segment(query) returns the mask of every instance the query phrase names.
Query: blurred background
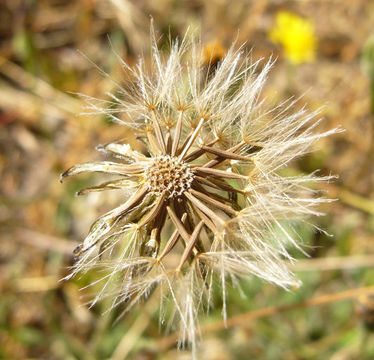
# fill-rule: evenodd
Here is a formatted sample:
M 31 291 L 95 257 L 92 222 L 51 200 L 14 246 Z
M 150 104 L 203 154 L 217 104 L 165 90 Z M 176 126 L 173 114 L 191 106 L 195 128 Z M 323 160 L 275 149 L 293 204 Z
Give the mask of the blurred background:
M 66 282 L 59 282 L 73 262 L 72 250 L 85 236 L 93 219 L 110 208 L 118 195 L 115 191 L 76 198 L 74 192 L 96 181 L 92 176 L 81 176 L 59 183 L 59 174 L 73 164 L 104 158 L 94 150 L 96 145 L 123 138 L 142 151 L 134 135 L 102 116 L 84 116 L 84 103 L 76 92 L 104 99 L 113 88 L 111 81 L 97 70 L 96 65 L 120 82 L 123 72 L 114 52 L 133 65 L 141 53 L 149 60 L 149 31 L 151 14 L 161 45 L 167 43 L 168 35 L 182 37 L 188 27 L 199 33 L 206 53 L 220 58 L 234 39 L 251 51 L 254 60 L 273 55 L 279 58 L 271 73 L 263 95 L 275 103 L 292 96 L 301 97 L 300 106 L 306 103 L 311 111 L 323 105 L 321 130 L 342 126 L 346 131 L 321 141 L 310 155 L 293 163 L 294 173 L 305 173 L 320 169 L 320 174 L 339 174 L 335 183 L 320 185 L 326 196 L 340 200 L 325 207 L 326 217 L 312 221 L 333 236 L 300 228 L 304 242 L 309 245 L 310 258 L 295 253 L 300 260 L 294 269 L 303 282 L 301 289 L 288 292 L 257 280 L 242 283 L 242 292 L 230 288 L 228 302 L 228 317 L 236 320 L 226 330 L 222 328 L 219 298 L 215 309 L 202 318 L 204 333 L 198 356 L 204 360 L 245 359 L 374 359 L 374 298 L 364 291 L 345 296 L 352 289 L 374 286 L 374 2 L 370 0 L 256 0 L 251 1 L 207 0 L 68 0 L 0 0 L 0 355 L 0 359 L 190 359 L 188 350 L 177 352 L 173 335 L 168 336 L 158 322 L 158 303 L 153 300 L 134 308 L 127 316 L 115 323 L 118 313 L 105 313 L 107 304 L 101 303 L 89 310 L 82 296 L 96 290 L 91 288 L 79 290 L 90 282 L 91 274 Z M 281 305 L 291 306 L 272 315 L 251 319 L 245 315 L 262 308 Z

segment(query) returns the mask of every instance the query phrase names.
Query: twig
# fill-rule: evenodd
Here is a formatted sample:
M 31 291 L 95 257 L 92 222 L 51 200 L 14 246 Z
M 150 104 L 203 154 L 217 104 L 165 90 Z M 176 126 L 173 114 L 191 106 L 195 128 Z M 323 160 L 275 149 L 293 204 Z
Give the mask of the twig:
M 226 321 L 220 321 L 206 325 L 201 328 L 201 333 L 205 333 L 222 330 L 231 327 L 245 323 L 248 323 L 249 321 L 293 310 L 322 305 L 335 302 L 356 298 L 365 294 L 374 294 L 374 286 L 364 287 L 352 289 L 336 293 L 317 296 L 311 299 L 294 304 L 277 306 L 272 306 L 240 314 L 227 319 Z M 174 333 L 160 341 L 159 348 L 163 350 L 167 349 L 175 343 L 178 337 L 178 333 Z
M 65 113 L 69 114 L 69 115 L 78 113 L 81 109 L 81 102 L 73 97 L 68 95 L 61 91 L 60 91 L 41 79 L 34 76 L 26 71 L 21 67 L 1 56 L 0 57 L 0 72 L 20 85 L 24 88 L 48 102 L 52 104 Z
M 77 246 L 79 242 L 73 241 L 69 241 L 65 239 L 45 234 L 24 228 L 17 228 L 15 231 L 16 238 L 23 243 L 32 246 L 46 250 L 52 250 L 63 254 L 73 256 L 73 251 Z
M 50 275 L 46 276 L 33 277 L 14 279 L 13 286 L 17 292 L 43 292 L 58 288 L 60 284 L 59 279 L 56 275 Z
M 295 271 L 317 271 L 342 270 L 353 269 L 367 267 L 374 267 L 374 253 L 369 255 L 356 255 L 340 257 L 331 257 L 299 260 L 294 264 L 289 266 Z
M 345 188 L 329 184 L 327 189 L 331 197 L 336 197 L 343 203 L 350 206 L 367 213 L 374 215 L 374 201 L 368 198 L 362 196 L 350 191 Z
M 158 303 L 158 298 L 153 294 L 152 298 L 148 300 L 147 304 L 141 313 L 136 319 L 130 328 L 127 332 L 122 338 L 117 347 L 114 351 L 110 359 L 111 360 L 122 360 L 126 358 L 133 348 L 144 331 L 147 327 L 150 321 L 152 314 L 156 311 Z

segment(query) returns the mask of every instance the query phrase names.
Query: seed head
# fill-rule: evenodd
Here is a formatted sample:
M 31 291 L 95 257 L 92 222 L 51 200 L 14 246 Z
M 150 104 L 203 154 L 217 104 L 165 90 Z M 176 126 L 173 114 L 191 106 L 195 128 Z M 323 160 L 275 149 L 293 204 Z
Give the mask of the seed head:
M 118 123 L 133 130 L 147 147 L 147 156 L 135 151 L 127 144 L 114 143 L 100 146 L 100 150 L 121 159 L 116 162 L 105 161 L 76 165 L 62 174 L 62 178 L 84 172 L 101 172 L 117 175 L 117 179 L 83 190 L 78 194 L 113 189 L 125 190 L 130 194 L 125 202 L 99 218 L 92 226 L 87 236 L 75 252 L 78 257 L 70 276 L 93 269 L 99 269 L 105 274 L 101 280 L 102 286 L 93 303 L 107 296 L 113 297 L 112 307 L 122 304 L 128 309 L 139 300 L 146 297 L 158 286 L 164 303 L 168 298 L 175 306 L 174 318 L 180 326 L 180 345 L 189 340 L 194 350 L 197 328 L 198 310 L 209 307 L 216 278 L 221 285 L 224 303 L 227 279 L 246 278 L 254 275 L 283 287 L 291 287 L 298 283 L 288 268 L 286 260 L 293 260 L 287 249 L 290 245 L 300 248 L 297 237 L 290 224 L 286 228 L 283 222 L 320 214 L 315 207 L 323 201 L 306 187 L 306 183 L 329 180 L 315 175 L 284 177 L 278 172 L 293 159 L 305 153 L 315 141 L 334 132 L 314 133 L 316 113 L 309 114 L 304 110 L 293 113 L 294 102 L 290 101 L 273 108 L 267 106 L 261 96 L 261 91 L 271 65 L 270 61 L 259 71 L 259 63 L 249 63 L 243 51 L 230 48 L 222 60 L 208 70 L 204 63 L 204 52 L 198 50 L 200 45 L 185 37 L 181 42 L 172 44 L 169 56 L 165 58 L 158 49 L 153 34 L 152 68 L 147 72 L 142 60 L 134 70 L 122 61 L 128 80 L 125 87 L 116 84 L 119 95 L 110 94 L 112 101 L 105 102 L 85 97 L 92 112 L 105 114 Z

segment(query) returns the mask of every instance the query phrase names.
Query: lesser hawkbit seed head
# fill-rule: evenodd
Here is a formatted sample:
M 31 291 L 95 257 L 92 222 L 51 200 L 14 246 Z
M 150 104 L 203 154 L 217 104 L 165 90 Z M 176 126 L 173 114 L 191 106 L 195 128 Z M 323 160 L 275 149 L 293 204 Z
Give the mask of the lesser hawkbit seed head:
M 321 215 L 316 207 L 325 200 L 304 185 L 311 182 L 326 181 L 331 177 L 319 177 L 315 175 L 281 176 L 280 170 L 297 157 L 306 153 L 315 141 L 334 132 L 334 130 L 320 134 L 314 132 L 317 112 L 310 114 L 304 110 L 293 112 L 295 102 L 290 101 L 273 108 L 268 107 L 260 94 L 271 65 L 269 61 L 260 71 L 257 63 L 251 64 L 243 52 L 230 48 L 222 59 L 207 67 L 199 45 L 185 37 L 180 44 L 172 44 L 169 56 L 165 58 L 159 51 L 153 34 L 152 64 L 147 72 L 142 59 L 134 70 L 122 61 L 126 75 L 130 77 L 123 87 L 113 80 L 119 95 L 109 94 L 111 101 L 102 101 L 85 96 L 90 112 L 103 114 L 118 123 L 133 130 L 147 148 L 144 154 L 134 151 L 129 144 L 114 143 L 101 146 L 97 149 L 117 158 L 117 162 L 105 161 L 75 165 L 62 174 L 62 178 L 84 172 L 101 172 L 117 176 L 117 178 L 80 191 L 79 196 L 94 191 L 117 189 L 128 195 L 126 201 L 96 220 L 82 244 L 76 250 L 77 260 L 69 277 L 93 269 L 99 269 L 98 274 L 105 274 L 99 282 L 103 286 L 92 303 L 107 297 L 112 297 L 112 307 L 122 304 L 128 309 L 138 301 L 145 298 L 157 287 L 162 295 L 162 304 L 169 300 L 175 305 L 174 317 L 180 328 L 180 345 L 189 340 L 193 350 L 197 333 L 196 322 L 199 310 L 209 307 L 214 283 L 220 283 L 224 304 L 227 279 L 246 278 L 254 275 L 288 289 L 299 283 L 287 266 L 293 260 L 287 249 L 291 246 L 301 249 L 299 237 L 290 223 L 285 227 L 284 221 L 301 220 L 310 215 Z

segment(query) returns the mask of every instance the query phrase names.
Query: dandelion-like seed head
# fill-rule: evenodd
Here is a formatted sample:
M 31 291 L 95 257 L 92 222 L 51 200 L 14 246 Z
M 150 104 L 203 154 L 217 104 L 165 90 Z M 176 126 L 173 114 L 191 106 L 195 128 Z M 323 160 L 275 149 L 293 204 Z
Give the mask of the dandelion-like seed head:
M 82 190 L 78 194 L 115 189 L 126 190 L 127 200 L 96 220 L 83 242 L 76 250 L 77 260 L 69 277 L 93 269 L 100 269 L 105 274 L 100 281 L 102 288 L 92 303 L 109 296 L 113 298 L 112 307 L 122 304 L 128 309 L 158 288 L 163 300 L 168 299 L 175 305 L 174 319 L 180 326 L 180 345 L 189 340 L 193 348 L 198 330 L 196 320 L 200 309 L 209 307 L 213 285 L 217 279 L 221 286 L 224 304 L 227 279 L 244 278 L 254 275 L 283 287 L 291 287 L 298 283 L 286 265 L 292 258 L 287 249 L 291 246 L 301 249 L 300 240 L 291 223 L 286 226 L 283 222 L 321 214 L 316 207 L 323 201 L 316 192 L 308 189 L 307 183 L 327 180 L 331 177 L 319 177 L 315 175 L 281 176 L 280 170 L 292 160 L 306 153 L 315 141 L 336 131 L 319 134 L 314 131 L 318 112 L 310 113 L 304 110 L 294 112 L 295 101 L 288 101 L 274 107 L 268 106 L 260 93 L 272 63 L 268 62 L 260 69 L 259 63 L 250 64 L 244 51 L 231 47 L 220 60 L 214 59 L 212 66 L 206 66 L 202 48 L 187 36 L 180 42 L 173 43 L 168 57 L 160 53 L 153 34 L 152 64 L 147 71 L 142 59 L 134 69 L 122 62 L 128 81 L 125 87 L 112 80 L 118 91 L 106 101 L 85 97 L 91 112 L 105 115 L 121 125 L 132 129 L 148 149 L 144 154 L 133 150 L 129 144 L 113 143 L 100 146 L 99 150 L 116 157 L 117 161 L 104 161 L 75 165 L 62 174 L 62 178 L 84 172 L 100 172 L 117 175 L 116 179 Z

